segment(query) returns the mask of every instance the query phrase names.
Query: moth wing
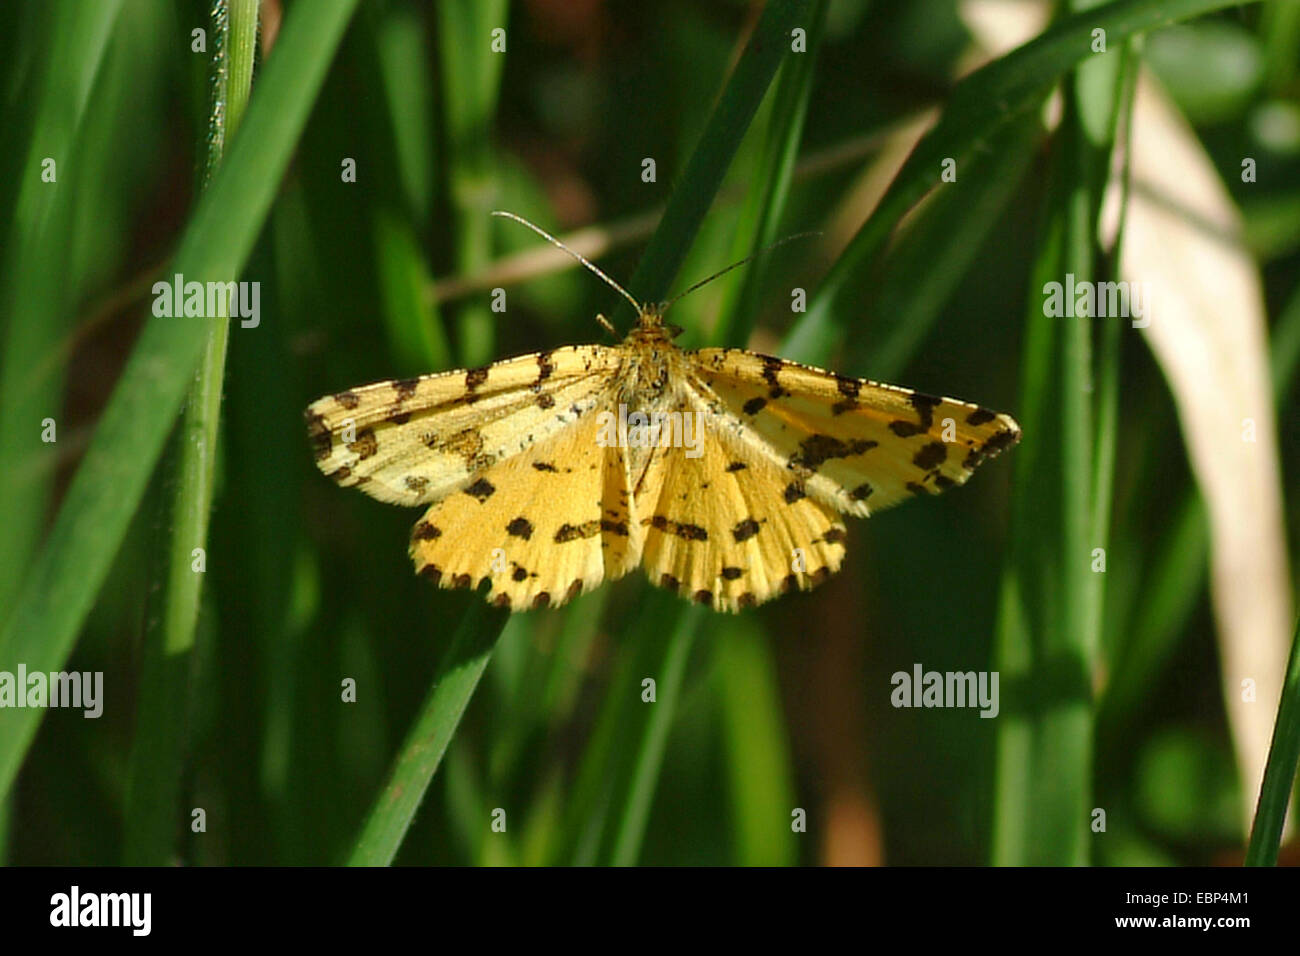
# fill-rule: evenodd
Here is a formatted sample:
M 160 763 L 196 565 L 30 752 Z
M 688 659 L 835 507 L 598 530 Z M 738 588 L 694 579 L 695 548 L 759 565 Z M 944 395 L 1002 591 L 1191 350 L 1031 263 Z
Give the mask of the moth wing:
M 718 610 L 734 611 L 761 603 L 778 594 L 813 587 L 839 568 L 844 556 L 845 525 L 831 508 L 807 495 L 790 496 L 791 478 L 772 456 L 755 449 L 709 409 L 703 396 L 683 396 L 680 411 L 702 416 L 699 429 L 687 437 L 698 441 L 694 448 L 677 441 L 655 449 L 635 495 L 638 520 L 645 530 L 643 564 L 651 582 Z
M 693 352 L 693 384 L 729 430 L 784 469 L 787 477 L 799 480 L 808 496 L 841 512 L 865 517 L 917 493 L 935 493 L 966 481 L 976 466 L 1019 440 L 1020 428 L 1010 416 L 955 399 L 928 395 L 905 388 L 842 376 L 817 368 L 738 349 L 707 349 Z
M 517 610 L 560 605 L 606 580 L 619 578 L 638 563 L 644 534 L 630 523 L 627 462 L 623 449 L 601 441 L 601 412 L 608 409 L 599 401 L 560 431 L 474 474 L 471 482 L 432 505 L 413 530 L 409 551 L 419 573 L 442 587 L 476 587 L 486 579 L 491 582 L 488 602 Z
M 590 345 L 563 348 L 507 359 L 479 369 L 451 371 L 402 380 L 385 381 L 324 397 L 310 405 L 305 414 L 318 468 L 341 485 L 353 486 L 382 501 L 412 506 L 439 500 L 470 483 L 484 468 L 513 456 L 567 428 L 593 407 L 606 382 L 618 371 L 620 354 L 616 348 Z

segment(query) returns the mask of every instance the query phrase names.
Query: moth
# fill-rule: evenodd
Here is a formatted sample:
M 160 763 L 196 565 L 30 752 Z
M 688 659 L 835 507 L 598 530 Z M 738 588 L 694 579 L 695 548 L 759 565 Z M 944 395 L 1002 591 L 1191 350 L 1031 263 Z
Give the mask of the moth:
M 916 494 L 935 494 L 966 481 L 975 467 L 1019 440 L 1020 428 L 1011 417 L 974 404 L 843 375 L 739 348 L 680 349 L 672 341 L 680 331 L 663 321 L 667 303 L 643 305 L 587 260 L 520 216 L 498 213 L 521 222 L 581 261 L 636 306 L 637 322 L 620 345 L 572 345 L 501 360 L 484 367 L 380 382 L 322 397 L 305 411 L 316 464 L 328 478 L 385 502 L 427 508 L 412 532 L 408 551 L 419 573 L 441 588 L 485 588 L 489 603 L 514 610 L 559 606 L 642 565 L 653 583 L 719 611 L 734 611 L 819 584 L 839 568 L 845 556 L 845 515 L 866 517 Z

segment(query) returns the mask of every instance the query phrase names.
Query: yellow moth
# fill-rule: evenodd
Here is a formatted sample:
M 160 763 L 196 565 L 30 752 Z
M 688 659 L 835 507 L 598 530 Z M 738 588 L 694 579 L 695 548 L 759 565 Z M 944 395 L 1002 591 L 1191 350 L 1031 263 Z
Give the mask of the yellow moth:
M 1020 428 L 1011 417 L 968 403 L 850 377 L 742 349 L 682 350 L 672 343 L 677 330 L 663 322 L 664 305 L 641 305 L 587 260 L 571 252 L 637 307 L 638 321 L 622 344 L 569 346 L 501 360 L 485 367 L 375 383 L 321 398 L 305 411 L 317 465 L 328 477 L 386 502 L 428 508 L 413 530 L 409 551 L 419 573 L 442 587 L 478 587 L 489 581 L 488 602 L 515 610 L 556 606 L 642 565 L 653 583 L 718 610 L 732 611 L 762 603 L 777 594 L 815 586 L 839 568 L 845 553 L 844 514 L 865 517 L 917 493 L 936 493 L 966 480 L 977 465 L 1020 439 Z M 506 214 L 563 248 L 558 240 L 519 217 Z

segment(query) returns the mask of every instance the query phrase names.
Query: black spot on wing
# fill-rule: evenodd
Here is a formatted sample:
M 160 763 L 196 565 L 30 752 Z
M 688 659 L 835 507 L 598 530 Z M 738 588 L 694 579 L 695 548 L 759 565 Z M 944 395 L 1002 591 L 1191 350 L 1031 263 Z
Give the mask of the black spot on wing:
M 536 384 L 538 387 L 552 375 L 556 366 L 552 363 L 553 350 L 548 350 L 538 353 L 537 360 L 539 369 Z
M 566 523 L 561 526 L 554 535 L 554 542 L 562 543 L 594 537 L 600 530 L 600 521 L 588 521 L 577 525 Z
M 512 536 L 521 538 L 525 540 L 530 539 L 534 529 L 533 524 L 524 517 L 520 516 L 511 520 L 506 527 L 506 532 Z
M 332 449 L 332 435 L 322 415 L 307 410 L 306 416 L 308 435 L 312 445 L 314 458 L 319 461 L 328 457 Z
M 358 433 L 354 442 L 347 444 L 348 450 L 356 454 L 359 460 L 364 460 L 372 456 L 377 452 L 378 444 L 372 428 L 366 428 Z
M 489 371 L 487 366 L 478 368 L 467 370 L 465 376 L 465 389 L 467 393 L 467 401 L 472 403 L 478 399 L 476 392 L 487 379 Z
M 932 425 L 934 408 L 941 404 L 943 400 L 938 397 L 918 392 L 913 392 L 909 399 L 910 403 L 917 409 L 922 429 L 929 430 Z
M 847 442 L 829 435 L 821 434 L 812 434 L 800 443 L 800 450 L 790 457 L 790 466 L 802 466 L 814 470 L 829 459 L 848 457 L 864 453 L 877 446 L 877 442 L 865 439 L 857 439 Z
M 918 450 L 914 456 L 913 462 L 917 467 L 927 471 L 943 463 L 947 457 L 948 447 L 943 441 L 936 441 L 927 444 Z
M 762 361 L 763 366 L 762 377 L 769 386 L 769 398 L 777 399 L 790 393 L 780 385 L 778 379 L 779 372 L 784 368 L 786 363 L 781 359 L 770 356 L 763 356 Z
M 707 530 L 698 525 L 672 520 L 663 515 L 654 515 L 650 520 L 651 526 L 663 533 L 673 535 L 688 541 L 704 541 L 708 540 Z
M 477 499 L 481 503 L 485 501 L 495 493 L 496 489 L 486 478 L 480 478 L 464 489 L 465 494 L 469 495 Z
M 919 425 L 909 421 L 900 419 L 892 422 L 888 426 L 893 433 L 899 437 L 905 438 L 920 434 L 926 430 Z

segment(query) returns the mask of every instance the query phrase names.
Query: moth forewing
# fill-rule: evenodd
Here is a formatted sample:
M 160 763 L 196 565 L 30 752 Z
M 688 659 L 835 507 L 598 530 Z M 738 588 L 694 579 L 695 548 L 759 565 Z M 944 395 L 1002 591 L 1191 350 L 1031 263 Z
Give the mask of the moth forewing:
M 805 480 L 807 493 L 838 510 L 864 517 L 918 493 L 936 493 L 966 480 L 977 465 L 1019 439 L 1019 426 L 1010 417 L 964 402 L 841 375 L 744 350 L 728 349 L 694 352 L 702 389 L 720 403 L 757 445 L 764 446 L 792 472 Z
M 560 348 L 504 360 L 483 368 L 445 372 L 410 379 L 384 381 L 324 397 L 307 408 L 306 416 L 318 468 L 343 486 L 355 486 L 378 500 L 405 505 L 430 504 L 470 483 L 482 468 L 521 452 L 572 424 L 578 414 L 592 407 L 594 398 L 617 367 L 617 351 L 601 345 Z

